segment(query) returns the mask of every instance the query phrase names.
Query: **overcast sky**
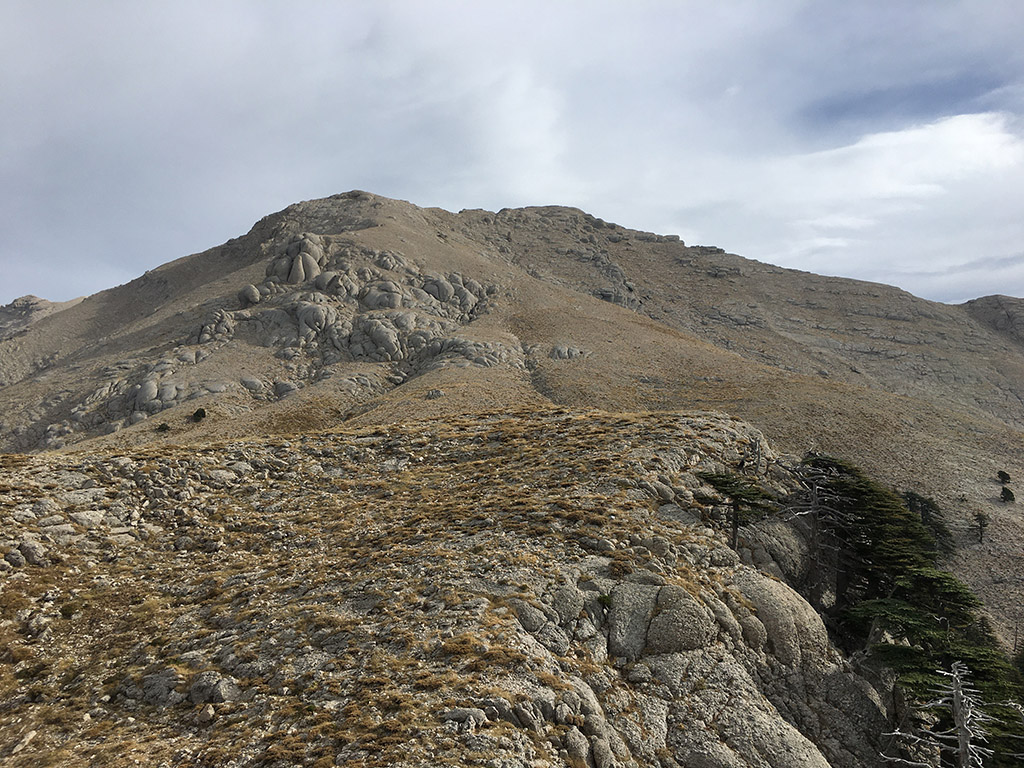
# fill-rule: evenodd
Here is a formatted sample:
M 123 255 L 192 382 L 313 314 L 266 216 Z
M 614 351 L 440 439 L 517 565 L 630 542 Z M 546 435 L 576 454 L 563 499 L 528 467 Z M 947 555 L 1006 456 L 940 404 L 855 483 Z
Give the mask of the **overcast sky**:
M 953 302 L 991 293 L 1024 296 L 1024 17 L 1020 0 L 811 2 L 603 1 L 528 2 L 185 0 L 2 0 L 0 12 L 0 305 L 28 293 L 60 301 L 123 283 L 155 266 L 245 233 L 256 220 L 291 203 L 356 188 L 450 210 L 553 204 L 572 205 L 627 227 L 678 234 L 688 243 L 716 245 L 747 257 L 804 270 L 891 283 L 930 299 Z

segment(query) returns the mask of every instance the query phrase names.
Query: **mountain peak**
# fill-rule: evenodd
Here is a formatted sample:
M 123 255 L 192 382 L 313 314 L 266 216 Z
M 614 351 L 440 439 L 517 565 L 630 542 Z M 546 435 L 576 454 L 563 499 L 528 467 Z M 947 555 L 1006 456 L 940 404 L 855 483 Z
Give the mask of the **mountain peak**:
M 773 733 L 771 766 L 865 765 L 876 738 L 816 725 L 799 714 L 808 694 L 821 712 L 855 693 L 865 722 L 885 719 L 882 693 L 841 663 L 818 614 L 778 578 L 799 585 L 810 557 L 799 521 L 766 521 L 727 547 L 722 532 L 732 506 L 701 478 L 729 471 L 779 495 L 788 492 L 797 458 L 812 450 L 855 463 L 886 484 L 941 505 L 958 548 L 945 561 L 984 600 L 997 635 L 1010 637 L 1021 598 L 1013 556 L 1024 536 L 1024 521 L 1001 495 L 1000 474 L 1024 474 L 1023 300 L 997 295 L 950 307 L 888 286 L 783 269 L 671 236 L 633 230 L 562 205 L 453 213 L 355 191 L 287 206 L 226 243 L 163 265 L 120 287 L 62 306 L 27 296 L 0 310 L 0 450 L 36 454 L 2 459 L 17 477 L 0 508 L 12 510 L 1 578 L 14 568 L 57 569 L 68 586 L 102 561 L 103 578 L 131 589 L 87 591 L 89 627 L 114 620 L 97 607 L 124 598 L 123 617 L 149 606 L 162 650 L 132 631 L 117 680 L 103 671 L 110 706 L 186 740 L 203 738 L 220 718 L 299 717 L 304 731 L 339 735 L 316 759 L 366 762 L 392 729 L 407 741 L 428 732 L 436 754 L 506 732 L 512 746 L 480 741 L 480 749 L 595 764 L 653 766 L 648 740 L 721 757 L 731 737 L 665 730 L 690 692 L 681 663 L 720 693 L 740 679 L 743 696 L 706 717 L 727 717 L 731 733 Z M 40 584 L 25 622 L 45 635 L 45 587 Z M 482 674 L 518 665 L 532 669 L 528 684 Z M 411 631 L 421 610 L 431 623 L 430 638 Z M 269 725 L 246 743 L 252 751 L 275 733 Z M 253 622 L 261 610 L 294 633 Z M 57 649 L 71 649 L 73 635 L 58 633 Z

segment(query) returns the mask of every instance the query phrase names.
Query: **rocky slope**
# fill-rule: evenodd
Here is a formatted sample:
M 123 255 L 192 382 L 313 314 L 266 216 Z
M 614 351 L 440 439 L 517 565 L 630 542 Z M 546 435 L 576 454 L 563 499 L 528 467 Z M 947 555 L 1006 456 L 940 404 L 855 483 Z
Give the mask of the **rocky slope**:
M 892 485 L 939 499 L 959 547 L 946 563 L 982 597 L 999 633 L 1012 640 L 1024 594 L 1019 565 L 1024 518 L 1000 499 L 996 471 L 1024 474 L 1022 300 L 991 296 L 957 307 L 927 302 L 890 287 L 784 270 L 674 238 L 625 229 L 567 207 L 449 213 L 353 191 L 288 207 L 225 245 L 167 264 L 128 284 L 59 308 L 35 299 L 0 309 L 0 452 L 0 556 L 0 755 L 15 765 L 258 765 L 273 764 L 819 766 L 871 765 L 894 705 L 885 681 L 841 658 L 813 611 L 791 590 L 805 567 L 801 539 L 787 526 L 762 524 L 747 531 L 738 556 L 722 543 L 722 509 L 694 473 L 728 467 L 782 490 L 789 481 L 774 457 L 816 449 L 850 459 Z M 990 517 L 982 543 L 972 522 L 977 511 Z
M 1024 592 L 1018 555 L 1024 524 L 1014 505 L 1000 504 L 996 471 L 1024 474 L 1024 353 L 1020 336 L 1021 299 L 990 297 L 956 307 L 927 302 L 894 288 L 785 270 L 668 237 L 625 229 L 567 207 L 449 213 L 358 192 L 293 205 L 260 221 L 244 237 L 153 270 L 139 279 L 38 319 L 0 342 L 0 451 L 33 451 L 83 445 L 120 446 L 236 437 L 327 426 L 348 418 L 364 424 L 402 422 L 410 413 L 441 416 L 531 402 L 622 410 L 704 408 L 721 410 L 749 421 L 787 452 L 820 450 L 846 456 L 894 485 L 936 497 L 959 535 L 960 552 L 951 563 L 989 604 L 1001 633 L 1012 638 Z M 978 511 L 992 520 L 985 544 L 977 544 L 971 526 Z M 200 407 L 211 416 L 200 425 L 189 419 Z
M 81 298 L 65 302 L 55 303 L 30 295 L 19 298 L 7 305 L 0 307 L 0 340 L 5 340 L 25 332 L 30 325 L 40 319 L 54 313 L 73 306 L 79 302 Z
M 645 415 L 533 409 L 515 412 L 198 447 L 7 458 L 0 496 L 6 540 L 0 630 L 0 752 L 7 766 L 205 766 L 288 765 L 697 766 L 701 768 L 874 766 L 892 692 L 864 677 L 832 646 L 819 617 L 777 574 L 801 567 L 798 539 L 777 524 L 746 530 L 738 556 L 722 542 L 723 510 L 695 473 L 731 469 L 783 490 L 789 481 L 760 433 L 729 417 L 710 413 Z

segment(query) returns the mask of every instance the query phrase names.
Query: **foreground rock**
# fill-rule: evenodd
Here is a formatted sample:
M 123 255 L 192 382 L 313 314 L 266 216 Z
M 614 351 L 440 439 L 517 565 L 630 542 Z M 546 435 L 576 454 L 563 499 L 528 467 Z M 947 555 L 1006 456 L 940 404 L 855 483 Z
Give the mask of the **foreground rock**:
M 718 529 L 723 514 L 695 473 L 739 468 L 782 490 L 786 481 L 759 432 L 722 415 L 617 415 L 553 410 L 414 423 L 409 426 L 114 455 L 6 457 L 0 503 L 7 555 L 0 583 L 4 612 L 0 630 L 0 755 L 11 766 L 104 764 L 109 766 L 394 765 L 810 767 L 876 765 L 876 740 L 886 725 L 885 691 L 878 692 L 831 646 L 821 621 L 798 594 L 772 576 L 741 563 Z

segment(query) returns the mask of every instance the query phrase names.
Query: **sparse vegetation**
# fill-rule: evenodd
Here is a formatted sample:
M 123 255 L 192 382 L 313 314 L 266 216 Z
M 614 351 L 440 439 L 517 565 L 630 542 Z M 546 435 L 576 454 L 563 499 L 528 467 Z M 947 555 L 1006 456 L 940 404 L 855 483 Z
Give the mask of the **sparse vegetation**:
M 736 557 L 710 531 L 659 517 L 660 498 L 639 491 L 638 472 L 680 488 L 700 488 L 695 470 L 668 469 L 657 451 L 675 451 L 681 440 L 707 466 L 735 444 L 735 422 L 716 416 L 605 414 L 553 409 L 299 436 L 271 444 L 239 442 L 195 447 L 138 450 L 114 462 L 96 456 L 81 462 L 104 498 L 107 485 L 119 492 L 108 510 L 140 511 L 136 526 L 149 534 L 107 544 L 82 581 L 83 556 L 25 573 L 52 574 L 57 581 L 15 582 L 0 595 L 13 612 L 39 610 L 41 596 L 52 590 L 46 643 L 36 643 L 17 628 L 0 628 L 0 649 L 17 663 L 0 680 L 4 692 L 24 687 L 37 697 L 0 716 L 0 723 L 74 722 L 69 732 L 89 758 L 118 767 L 132 739 L 143 737 L 167 746 L 161 760 L 195 768 L 226 763 L 243 744 L 263 764 L 345 762 L 383 767 L 407 760 L 462 766 L 464 725 L 440 719 L 444 711 L 501 701 L 523 713 L 519 726 L 494 714 L 475 727 L 481 740 L 507 738 L 513 749 L 555 755 L 547 736 L 584 724 L 580 711 L 535 712 L 534 690 L 572 701 L 579 679 L 607 685 L 608 717 L 635 718 L 634 684 L 648 673 L 641 662 L 618 667 L 573 635 L 601 639 L 611 615 L 630 609 L 630 601 L 613 599 L 610 583 L 663 584 L 696 601 L 721 600 L 720 610 L 754 618 L 758 608 L 730 578 Z M 741 498 L 737 520 L 777 510 L 778 486 L 755 473 L 712 478 L 716 493 L 695 497 L 689 512 L 701 520 Z M 865 602 L 872 589 L 889 589 L 896 601 L 927 588 L 935 602 L 917 607 L 925 613 L 957 598 L 957 584 L 923 568 L 907 571 L 902 580 L 875 584 L 876 573 L 864 565 L 848 585 L 846 599 Z M 244 698 L 191 705 L 192 681 L 212 672 L 237 685 Z M 904 605 L 875 603 L 870 621 L 903 622 L 918 644 L 939 642 Z M 568 610 L 551 596 L 558 586 L 593 576 L 600 581 Z M 873 536 L 900 534 L 851 501 L 847 514 Z M 167 675 L 167 689 L 187 702 L 155 705 L 153 676 Z M 857 616 L 836 610 L 831 621 L 854 635 Z M 714 696 L 719 683 L 710 677 L 693 686 L 692 696 Z M 900 513 L 928 533 L 922 516 L 894 497 Z M 536 612 L 529 633 L 519 619 L 517 600 Z M 849 477 L 844 481 L 887 510 L 872 489 Z M 963 630 L 970 617 L 949 616 L 957 638 Z M 848 488 L 829 503 L 854 498 Z
M 990 518 L 986 513 L 978 511 L 974 515 L 974 520 L 978 530 L 978 542 L 983 544 L 985 531 L 990 523 Z

